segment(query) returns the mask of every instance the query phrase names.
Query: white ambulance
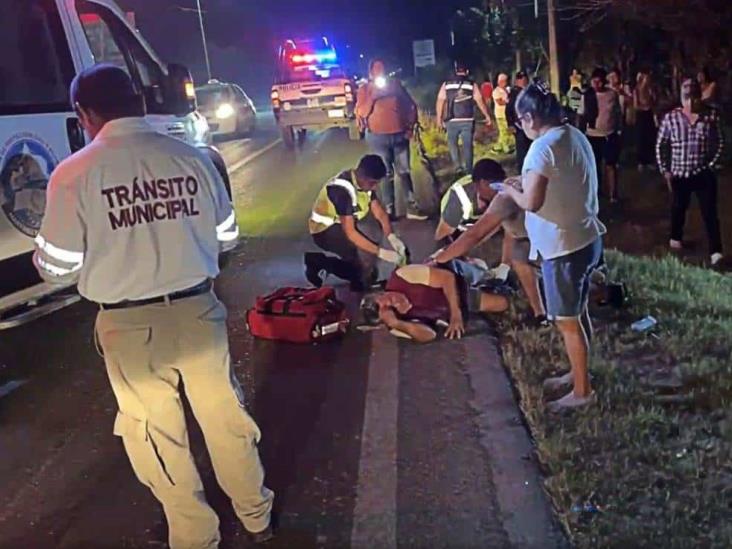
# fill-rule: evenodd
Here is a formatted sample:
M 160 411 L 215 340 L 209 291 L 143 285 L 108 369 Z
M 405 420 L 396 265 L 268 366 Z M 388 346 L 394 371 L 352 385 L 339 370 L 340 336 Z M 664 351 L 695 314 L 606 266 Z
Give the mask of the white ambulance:
M 339 63 L 335 48 L 324 37 L 319 39 L 295 40 L 287 40 L 279 47 L 276 80 L 271 91 L 272 108 L 284 142 L 289 147 L 293 147 L 304 140 L 308 130 L 322 130 L 332 128 L 347 128 L 350 139 L 359 140 L 361 135 L 355 115 L 355 104 L 356 84 L 345 72 Z
M 68 92 L 71 81 L 78 72 L 99 62 L 109 62 L 122 67 L 130 74 L 140 95 L 144 97 L 149 121 L 162 132 L 175 136 L 197 146 L 206 148 L 228 186 L 228 178 L 223 158 L 211 147 L 207 122 L 196 110 L 194 86 L 188 70 L 181 66 L 163 64 L 116 4 L 110 0 L 2 0 L 2 16 L 0 20 L 0 329 L 13 327 L 63 307 L 79 299 L 73 288 L 63 289 L 42 283 L 32 264 L 33 240 L 39 230 L 45 207 L 45 192 L 49 177 L 60 161 L 86 144 L 86 137 L 70 104 Z

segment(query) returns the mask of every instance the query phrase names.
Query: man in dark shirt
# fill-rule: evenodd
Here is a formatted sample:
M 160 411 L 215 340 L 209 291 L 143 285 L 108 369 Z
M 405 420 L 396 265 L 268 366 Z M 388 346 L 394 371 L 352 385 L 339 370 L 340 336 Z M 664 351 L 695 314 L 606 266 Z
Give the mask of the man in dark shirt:
M 320 248 L 339 256 L 335 257 L 320 253 L 306 253 L 305 258 L 307 279 L 315 286 L 321 286 L 329 274 L 349 281 L 353 290 L 360 291 L 373 280 L 373 270 L 368 272 L 359 255 L 359 251 L 394 264 L 405 263 L 407 251 L 405 245 L 393 231 L 387 214 L 373 191 L 387 174 L 387 168 L 379 155 L 365 155 L 356 169 L 341 173 L 324 186 L 315 201 L 309 222 L 309 229 L 315 243 Z M 365 220 L 371 214 L 381 226 L 382 232 L 393 249 L 381 248 L 361 232 L 356 225 Z

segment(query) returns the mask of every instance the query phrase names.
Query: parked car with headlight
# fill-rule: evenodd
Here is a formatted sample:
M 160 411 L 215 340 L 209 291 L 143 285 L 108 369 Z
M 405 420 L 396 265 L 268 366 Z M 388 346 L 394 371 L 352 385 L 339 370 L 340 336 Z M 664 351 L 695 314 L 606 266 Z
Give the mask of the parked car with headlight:
M 206 118 L 211 131 L 214 136 L 228 136 L 247 135 L 253 132 L 256 126 L 256 110 L 252 101 L 240 87 L 234 84 L 220 82 L 216 80 L 212 80 L 206 85 L 196 88 L 196 93 L 199 110 Z

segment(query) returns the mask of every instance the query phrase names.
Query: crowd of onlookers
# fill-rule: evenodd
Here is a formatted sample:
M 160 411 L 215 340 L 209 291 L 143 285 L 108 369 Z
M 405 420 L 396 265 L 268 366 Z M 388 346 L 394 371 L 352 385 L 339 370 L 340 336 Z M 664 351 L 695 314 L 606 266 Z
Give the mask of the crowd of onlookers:
M 696 194 L 709 241 L 710 264 L 717 265 L 722 259 L 722 242 L 717 211 L 718 197 L 715 170 L 719 165 L 724 139 L 720 115 L 721 99 L 719 85 L 709 69 L 705 68 L 695 74 L 682 77 L 677 94 L 661 88 L 654 81 L 651 71 L 640 69 L 634 79 L 626 78 L 618 68 L 608 70 L 598 67 L 589 74 L 589 78 L 576 68 L 570 75 L 569 86 L 562 98 L 563 117 L 586 135 L 593 151 L 601 196 L 606 196 L 611 205 L 618 204 L 622 198 L 619 166 L 622 158 L 637 165 L 638 172 L 661 171 L 672 199 L 670 248 L 677 251 L 683 248 L 683 230 L 686 213 L 692 196 Z M 480 89 L 487 104 L 492 105 L 498 128 L 498 137 L 493 150 L 498 153 L 515 152 L 518 169 L 522 169 L 529 143 L 516 118 L 515 106 L 518 96 L 528 83 L 527 75 L 519 70 L 511 87 L 507 74 L 498 75 L 495 87 L 489 82 L 483 83 Z

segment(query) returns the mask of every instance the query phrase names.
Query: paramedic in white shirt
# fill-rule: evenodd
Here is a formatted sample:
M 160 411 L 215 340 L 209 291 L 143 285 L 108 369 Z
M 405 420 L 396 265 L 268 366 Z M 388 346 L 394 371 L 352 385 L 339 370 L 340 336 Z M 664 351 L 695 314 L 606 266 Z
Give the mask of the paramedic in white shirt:
M 588 368 L 592 327 L 588 310 L 590 275 L 600 262 L 602 254 L 602 235 L 607 231 L 598 218 L 598 177 L 591 147 L 585 135 L 572 126 L 561 122 L 561 108 L 557 99 L 543 84 L 536 82 L 522 91 L 516 103 L 516 112 L 525 133 L 533 141 L 523 165 L 521 189 L 507 184 L 505 191 L 526 213 L 526 227 L 532 247 L 531 258 L 541 257 L 547 316 L 555 322 L 563 337 L 572 370 L 564 376 L 547 380 L 544 389 L 555 392 L 573 387 L 572 391 L 550 405 L 550 411 L 587 405 L 596 397 L 591 389 Z
M 272 537 L 270 517 L 274 494 L 263 485 L 264 474 L 257 448 L 261 432 L 244 407 L 242 388 L 231 370 L 225 308 L 213 293 L 212 280 L 219 274 L 218 257 L 221 250 L 236 245 L 238 229 L 232 206 L 219 174 L 206 155 L 186 143 L 154 131 L 144 120 L 144 105 L 126 72 L 105 63 L 80 72 L 71 85 L 71 102 L 92 143 L 57 166 L 49 182 L 45 215 L 36 243 L 34 262 L 43 279 L 52 283 L 78 282 L 79 294 L 100 305 L 95 333 L 119 407 L 113 434 L 120 436 L 138 479 L 150 489 L 163 506 L 169 526 L 169 543 L 172 548 L 217 547 L 220 539 L 218 517 L 205 500 L 202 484 L 191 454 L 179 389 L 182 380 L 195 416 L 202 428 L 219 483 L 232 500 L 237 515 L 256 542 Z

